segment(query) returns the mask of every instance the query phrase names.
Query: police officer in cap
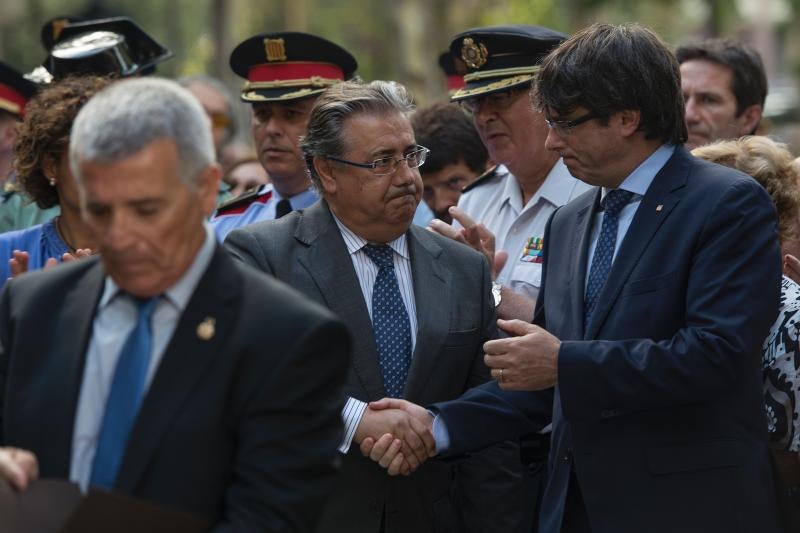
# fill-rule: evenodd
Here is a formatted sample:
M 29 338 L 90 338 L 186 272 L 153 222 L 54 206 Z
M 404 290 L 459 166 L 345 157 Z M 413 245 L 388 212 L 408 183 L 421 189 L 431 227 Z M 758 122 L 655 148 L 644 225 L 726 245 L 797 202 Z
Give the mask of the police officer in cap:
M 544 118 L 531 104 L 530 91 L 540 60 L 565 39 L 566 35 L 544 27 L 515 25 L 478 28 L 465 31 L 454 38 L 450 47 L 451 53 L 466 63 L 465 86 L 454 93 L 450 100 L 459 103 L 470 113 L 491 160 L 498 165 L 465 188 L 454 213 L 454 227 L 437 220 L 431 223 L 431 228 L 445 235 L 467 242 L 487 255 L 496 272 L 494 295 L 500 317 L 530 320 L 541 281 L 541 251 L 545 225 L 552 211 L 586 190 L 588 186 L 571 176 L 558 155 L 545 149 L 548 127 Z M 495 250 L 507 252 L 507 254 L 494 254 Z
M 456 208 L 450 208 L 454 221 L 452 226 L 438 220 L 431 221 L 430 227 L 439 233 L 467 243 L 485 254 L 494 267 L 496 276 L 492 291 L 499 318 L 531 320 L 541 281 L 543 237 L 546 223 L 555 210 L 588 189 L 588 185 L 571 176 L 557 153 L 544 149 L 549 127 L 541 113 L 533 108 L 530 97 L 533 82 L 541 60 L 567 37 L 563 34 L 544 27 L 516 25 L 476 28 L 463 32 L 452 40 L 450 51 L 466 63 L 465 86 L 451 95 L 451 100 L 459 103 L 469 112 L 495 166 L 464 189 Z M 538 502 L 545 479 L 544 469 L 549 448 L 549 433 L 526 436 L 521 442 L 522 460 L 528 467 L 526 485 L 529 501 Z M 531 505 L 528 520 L 530 531 L 536 528 L 536 506 Z
M 246 80 L 241 93 L 241 99 L 251 104 L 253 112 L 252 131 L 259 160 L 273 182 L 243 195 L 220 207 L 211 222 L 220 240 L 235 228 L 258 221 L 279 218 L 294 210 L 306 208 L 318 200 L 318 196 L 311 186 L 299 148 L 299 138 L 304 135 L 310 111 L 318 95 L 328 87 L 353 77 L 357 64 L 355 58 L 343 48 L 321 37 L 299 32 L 275 32 L 256 35 L 239 44 L 231 53 L 230 66 L 235 73 Z
M 37 86 L 7 64 L 0 62 L 0 182 L 3 188 L 0 200 L 0 233 L 20 227 L 37 224 L 49 219 L 58 213 L 58 209 L 42 210 L 30 203 L 17 192 L 16 175 L 13 170 L 14 152 L 17 136 L 18 123 L 24 118 L 26 103 L 37 93 Z
M 6 63 L 0 62 L 0 182 L 4 182 L 11 171 L 13 160 L 13 150 L 16 138 L 17 123 L 24 117 L 26 103 L 37 91 L 36 85 L 26 79 L 18 72 Z

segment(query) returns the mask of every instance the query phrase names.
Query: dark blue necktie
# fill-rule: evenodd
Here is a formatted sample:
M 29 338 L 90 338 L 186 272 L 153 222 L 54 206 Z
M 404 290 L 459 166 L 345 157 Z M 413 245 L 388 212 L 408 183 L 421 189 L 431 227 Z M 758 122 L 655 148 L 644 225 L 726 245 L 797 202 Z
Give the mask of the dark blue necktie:
M 622 209 L 630 200 L 633 195 L 630 191 L 616 189 L 608 192 L 601 202 L 604 211 L 600 233 L 593 256 L 586 289 L 585 298 L 584 329 L 588 328 L 589 321 L 596 307 L 598 297 L 607 279 L 612 263 L 616 242 L 618 228 L 619 216 Z
M 286 215 L 292 211 L 292 206 L 289 200 L 283 197 L 276 205 L 276 211 L 275 218 L 281 218 Z
M 152 351 L 152 336 L 151 319 L 158 297 L 144 300 L 135 299 L 138 309 L 137 323 L 123 345 L 115 370 L 101 425 L 91 472 L 90 485 L 112 489 L 115 483 L 124 452 L 142 400 L 145 381 Z
M 373 290 L 372 301 L 372 318 L 379 363 L 383 376 L 385 389 L 388 397 L 402 398 L 411 358 L 411 335 L 409 318 L 400 291 L 393 264 L 393 251 L 388 245 L 366 245 L 363 249 L 367 255 L 379 269 Z

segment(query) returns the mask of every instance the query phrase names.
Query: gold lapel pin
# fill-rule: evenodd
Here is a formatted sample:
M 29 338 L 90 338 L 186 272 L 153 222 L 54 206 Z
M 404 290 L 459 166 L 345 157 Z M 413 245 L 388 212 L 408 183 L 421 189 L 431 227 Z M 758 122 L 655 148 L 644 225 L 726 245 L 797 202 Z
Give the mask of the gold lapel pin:
M 197 327 L 196 333 L 199 338 L 206 341 L 210 340 L 214 337 L 215 333 L 215 319 L 211 317 L 206 317 Z
M 662 211 L 663 205 L 664 204 L 660 204 L 656 207 L 656 211 L 658 212 Z

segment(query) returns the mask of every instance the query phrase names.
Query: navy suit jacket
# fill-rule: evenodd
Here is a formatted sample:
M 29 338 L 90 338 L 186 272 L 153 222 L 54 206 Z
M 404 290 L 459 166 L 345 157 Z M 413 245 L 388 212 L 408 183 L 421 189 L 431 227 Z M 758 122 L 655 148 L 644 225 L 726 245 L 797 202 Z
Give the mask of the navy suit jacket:
M 774 206 L 766 192 L 747 175 L 693 158 L 683 147 L 678 147 L 646 192 L 620 248 L 589 324 L 584 332 L 584 284 L 592 220 L 599 205 L 600 189 L 592 189 L 554 213 L 545 232 L 544 275 L 534 321 L 562 340 L 558 363 L 558 386 L 538 393 L 501 391 L 494 382 L 473 390 L 457 401 L 435 405 L 451 436 L 451 454 L 478 448 L 498 438 L 511 438 L 553 422 L 553 442 L 549 464 L 549 480 L 542 506 L 540 532 L 559 533 L 571 472 L 580 487 L 593 533 L 778 531 L 761 390 L 761 345 L 777 313 L 781 270 Z

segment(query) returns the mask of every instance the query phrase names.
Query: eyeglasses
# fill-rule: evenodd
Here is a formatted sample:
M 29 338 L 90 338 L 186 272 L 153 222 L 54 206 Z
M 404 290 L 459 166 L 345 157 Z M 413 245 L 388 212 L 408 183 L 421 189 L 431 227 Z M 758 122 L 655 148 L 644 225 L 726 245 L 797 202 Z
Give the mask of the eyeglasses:
M 396 172 L 401 162 L 405 161 L 409 168 L 414 169 L 423 165 L 430 150 L 418 144 L 415 149 L 399 158 L 389 157 L 380 158 L 375 160 L 370 163 L 359 163 L 328 155 L 327 158 L 334 161 L 345 164 L 361 168 L 370 169 L 377 176 L 381 176 L 393 174 Z
M 477 113 L 484 106 L 488 109 L 497 112 L 503 111 L 510 107 L 513 102 L 516 101 L 517 96 L 524 92 L 527 92 L 527 89 L 523 90 L 515 89 L 506 89 L 508 90 L 499 91 L 484 95 L 463 99 L 458 102 L 462 109 L 473 115 Z
M 550 129 L 555 131 L 558 135 L 569 135 L 575 127 L 576 127 L 595 118 L 599 118 L 599 115 L 593 111 L 590 111 L 585 114 L 571 120 L 557 120 L 545 119 L 546 124 Z

